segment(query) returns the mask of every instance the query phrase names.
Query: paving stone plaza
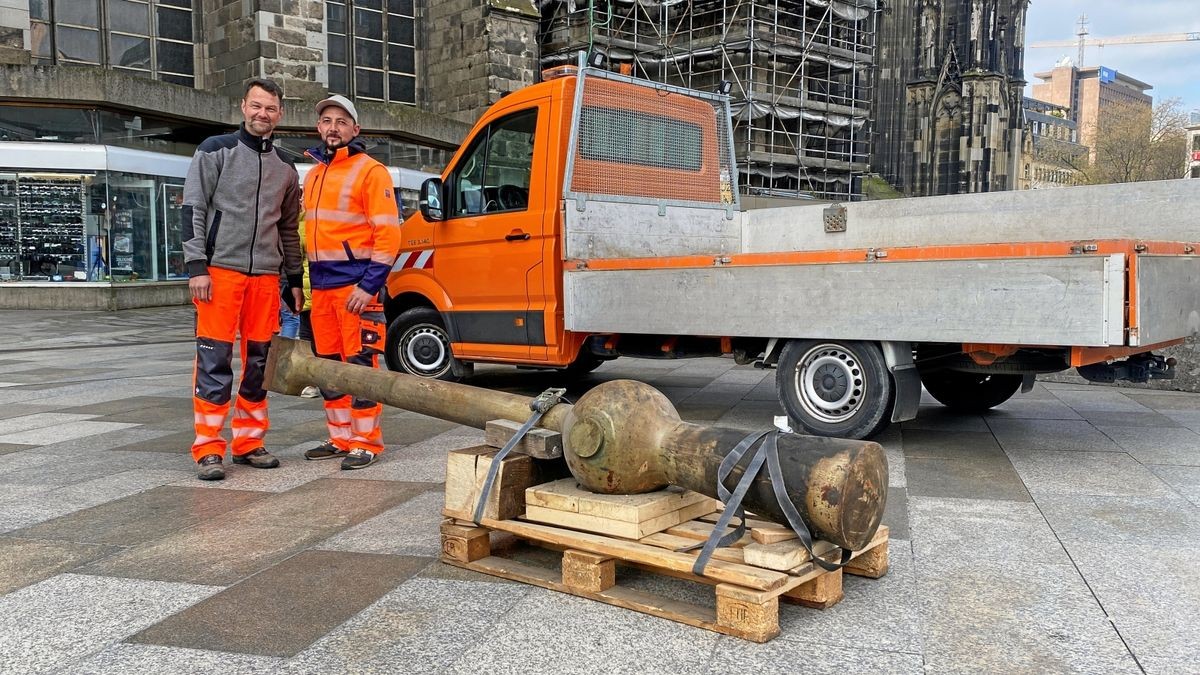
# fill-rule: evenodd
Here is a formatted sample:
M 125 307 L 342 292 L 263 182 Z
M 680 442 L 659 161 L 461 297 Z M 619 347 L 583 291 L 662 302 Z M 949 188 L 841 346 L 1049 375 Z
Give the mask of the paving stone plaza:
M 199 482 L 188 453 L 191 431 L 192 312 L 190 306 L 109 313 L 0 311 L 0 609 L 0 673 L 388 672 L 871 673 L 1200 673 L 1200 394 L 1044 382 L 985 416 L 952 414 L 926 399 L 916 420 L 895 426 L 877 440 L 888 450 L 891 482 L 885 523 L 891 528 L 891 571 L 880 580 L 846 577 L 844 601 L 825 611 L 781 604 L 781 636 L 759 645 L 603 604 L 449 567 L 437 561 L 446 452 L 483 442 L 483 432 L 396 409 L 384 410 L 386 452 L 377 464 L 363 471 L 340 471 L 337 462 L 305 462 L 301 453 L 326 438 L 320 401 L 272 394 L 267 448 L 283 460 L 278 470 L 230 466 L 224 482 Z M 606 379 L 633 378 L 655 385 L 673 401 L 684 419 L 751 430 L 767 427 L 778 412 L 773 372 L 736 366 L 728 358 L 669 361 L 620 359 L 571 387 L 571 397 Z M 487 366 L 471 384 L 533 395 L 557 381 L 553 374 Z M 712 604 L 712 592 L 645 573 L 622 572 L 622 583 Z

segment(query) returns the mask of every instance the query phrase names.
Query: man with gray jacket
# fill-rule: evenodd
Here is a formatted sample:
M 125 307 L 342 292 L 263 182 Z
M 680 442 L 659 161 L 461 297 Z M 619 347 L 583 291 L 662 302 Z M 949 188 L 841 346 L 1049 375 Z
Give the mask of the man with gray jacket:
M 263 447 L 263 438 L 269 426 L 264 374 L 270 340 L 279 327 L 280 269 L 284 272 L 298 307 L 302 301 L 302 256 L 297 228 L 300 203 L 298 176 L 294 166 L 275 148 L 271 135 L 283 116 L 283 93 L 278 84 L 263 78 L 249 81 L 241 105 L 245 123 L 236 132 L 207 138 L 197 149 L 185 180 L 183 214 L 185 232 L 184 251 L 192 301 L 196 308 L 196 352 L 193 393 L 195 437 L 191 450 L 202 480 L 223 480 L 226 441 L 220 434 L 232 403 L 232 361 L 235 339 L 240 333 L 242 370 L 232 423 L 232 462 L 259 468 L 276 468 L 280 462 Z

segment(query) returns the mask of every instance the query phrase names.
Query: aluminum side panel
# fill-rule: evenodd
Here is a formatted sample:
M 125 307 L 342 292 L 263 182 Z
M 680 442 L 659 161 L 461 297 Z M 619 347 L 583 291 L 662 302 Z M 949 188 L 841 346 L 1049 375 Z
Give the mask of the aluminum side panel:
M 1111 326 L 1112 318 L 1121 316 L 1124 294 L 1124 275 L 1111 272 L 1120 265 L 1115 256 L 920 262 L 603 271 L 578 270 L 564 274 L 566 329 L 578 332 L 832 338 L 868 340 L 974 342 L 1094 346 L 1119 344 L 1124 325 Z
M 668 206 L 661 215 L 657 205 L 592 201 L 587 203 L 583 211 L 578 210 L 576 200 L 566 200 L 564 218 L 565 227 L 564 257 L 568 259 L 661 257 L 695 255 L 731 255 L 740 251 L 742 214 L 735 214 L 731 220 L 721 209 Z
M 1137 344 L 1147 345 L 1200 334 L 1200 256 L 1154 256 L 1142 255 L 1137 258 Z

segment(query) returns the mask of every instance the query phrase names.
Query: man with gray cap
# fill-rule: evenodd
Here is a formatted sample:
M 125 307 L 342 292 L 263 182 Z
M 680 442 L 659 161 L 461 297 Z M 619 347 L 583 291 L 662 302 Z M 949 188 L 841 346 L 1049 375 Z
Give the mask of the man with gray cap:
M 316 354 L 324 358 L 377 368 L 385 337 L 386 321 L 380 295 L 400 247 L 400 222 L 391 177 L 386 167 L 369 156 L 358 136 L 360 130 L 358 114 L 353 103 L 343 96 L 333 95 L 316 104 L 317 130 L 324 144 L 306 151 L 317 162 L 306 178 L 304 189 L 306 244 L 312 294 L 311 322 Z M 384 449 L 380 425 L 382 407 L 379 403 L 322 389 L 329 439 L 304 454 L 310 460 L 341 458 L 341 469 L 362 469 L 372 464 Z

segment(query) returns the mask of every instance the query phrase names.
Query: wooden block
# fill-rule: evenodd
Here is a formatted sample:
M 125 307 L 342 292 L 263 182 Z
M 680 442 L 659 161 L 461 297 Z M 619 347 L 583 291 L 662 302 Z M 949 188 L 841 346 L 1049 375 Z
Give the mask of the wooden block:
M 708 504 L 700 503 L 638 522 L 628 522 L 584 513 L 580 513 L 538 506 L 527 502 L 525 509 L 525 518 L 530 521 L 561 526 L 577 530 L 636 540 L 667 529 L 690 520 L 710 508 Z
M 541 428 L 535 427 L 530 429 L 513 450 L 538 459 L 553 459 L 562 457 L 563 449 L 561 433 Z M 505 446 L 523 424 L 509 420 L 499 419 L 486 422 L 485 427 L 485 444 L 497 448 L 501 448 Z
M 468 521 L 473 520 L 475 508 L 493 458 L 498 451 L 488 446 L 477 446 L 448 453 L 444 515 Z M 501 461 L 501 468 L 489 494 L 483 514 L 484 519 L 507 520 L 521 515 L 525 510 L 524 496 L 533 479 L 532 459 L 526 455 L 513 452 Z
M 879 578 L 885 575 L 889 568 L 888 541 L 885 540 L 872 548 L 858 555 L 848 563 L 844 569 L 847 573 L 858 576 L 863 576 L 871 578 Z
M 810 560 L 810 555 L 798 539 L 792 539 L 769 544 L 754 543 L 743 547 L 745 563 L 765 568 L 783 571 L 790 570 Z M 824 541 L 813 542 L 813 549 L 818 555 L 822 555 L 838 548 L 832 544 Z
M 716 606 L 717 624 L 734 635 L 757 642 L 766 642 L 780 633 L 778 619 L 778 597 L 774 596 L 764 599 L 755 594 L 747 593 L 746 589 L 728 584 L 717 584 L 716 589 Z
M 685 522 L 666 530 L 668 534 L 700 541 L 706 541 L 711 535 L 714 528 L 713 524 L 697 521 Z M 740 539 L 729 545 L 732 547 L 741 547 L 753 542 L 749 535 L 745 535 Z M 726 527 L 723 535 L 731 533 L 735 529 L 732 527 Z
M 752 539 L 759 544 L 772 544 L 784 541 L 793 540 L 798 538 L 795 532 L 789 528 L 778 525 L 772 525 L 764 527 L 753 527 L 750 532 Z
M 441 525 L 442 557 L 462 562 L 471 562 L 490 556 L 490 543 L 489 532 L 486 528 L 466 527 L 446 522 Z
M 633 495 L 606 495 L 593 493 L 580 487 L 572 477 L 535 486 L 526 491 L 525 501 L 528 505 L 631 523 L 642 523 L 657 517 L 699 505 L 705 506 L 688 512 L 701 515 L 711 513 L 719 502 L 701 494 L 673 487 L 669 487 L 655 492 Z
M 799 586 L 784 593 L 783 596 L 793 603 L 820 609 L 825 609 L 841 601 L 844 596 L 842 585 L 842 570 L 835 571 L 822 574 L 811 580 Z
M 562 583 L 571 588 L 596 593 L 602 592 L 614 586 L 616 582 L 615 561 L 610 557 L 580 551 L 568 550 L 563 553 L 562 564 Z
M 640 543 L 656 546 L 673 551 L 677 551 L 701 543 L 697 540 L 673 535 L 663 532 L 650 535 L 639 540 Z M 738 563 L 745 563 L 741 548 L 731 547 L 721 547 L 713 550 L 712 559 Z M 694 556 L 699 554 L 701 548 L 697 548 L 689 552 Z

